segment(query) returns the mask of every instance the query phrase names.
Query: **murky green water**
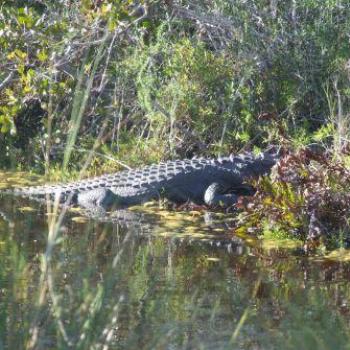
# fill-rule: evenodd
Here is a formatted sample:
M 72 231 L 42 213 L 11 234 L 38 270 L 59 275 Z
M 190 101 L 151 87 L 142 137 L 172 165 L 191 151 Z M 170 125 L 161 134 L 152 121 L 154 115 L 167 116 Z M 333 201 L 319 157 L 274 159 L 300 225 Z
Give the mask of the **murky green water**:
M 6 196 L 1 198 L 0 208 L 7 217 L 0 220 L 0 348 L 13 349 L 148 349 L 350 349 L 350 264 L 346 260 L 338 262 L 314 256 L 305 256 L 300 249 L 267 248 L 265 244 L 236 237 L 230 238 L 232 223 L 223 220 L 220 226 L 206 223 L 201 213 L 169 213 L 161 211 L 154 215 L 147 214 L 123 215 L 124 223 L 85 220 L 77 213 L 67 213 L 58 227 L 55 245 L 47 248 L 47 239 L 52 216 L 47 216 L 47 206 Z

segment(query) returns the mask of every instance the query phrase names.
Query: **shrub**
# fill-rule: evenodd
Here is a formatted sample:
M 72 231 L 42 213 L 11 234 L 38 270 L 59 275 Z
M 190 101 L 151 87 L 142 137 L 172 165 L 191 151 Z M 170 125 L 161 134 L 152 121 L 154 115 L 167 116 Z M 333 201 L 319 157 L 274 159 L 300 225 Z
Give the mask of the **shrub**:
M 324 154 L 319 154 L 306 149 L 293 154 L 286 154 L 279 162 L 274 170 L 273 183 L 270 179 L 265 179 L 259 183 L 256 196 L 252 200 L 241 205 L 248 214 L 249 221 L 244 224 L 249 228 L 250 224 L 261 232 L 268 222 L 269 227 L 279 232 L 283 232 L 290 237 L 294 237 L 304 240 L 312 241 L 326 238 L 329 243 L 334 243 L 341 235 L 343 240 L 340 244 L 349 243 L 350 233 L 349 221 L 350 209 L 350 171 L 346 166 L 343 160 L 335 160 Z

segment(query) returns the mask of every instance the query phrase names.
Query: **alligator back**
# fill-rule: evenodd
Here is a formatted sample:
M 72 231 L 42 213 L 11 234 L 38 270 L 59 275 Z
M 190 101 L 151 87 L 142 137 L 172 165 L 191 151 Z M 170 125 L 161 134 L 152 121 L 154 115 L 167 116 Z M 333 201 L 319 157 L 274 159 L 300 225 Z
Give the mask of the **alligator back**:
M 192 159 L 169 161 L 142 167 L 137 169 L 126 170 L 115 173 L 100 176 L 66 183 L 61 183 L 27 187 L 13 188 L 12 192 L 19 195 L 38 196 L 44 196 L 48 194 L 54 194 L 59 193 L 62 195 L 83 192 L 100 188 L 130 188 L 128 187 L 141 188 L 150 185 L 154 185 L 158 184 L 162 186 L 180 175 L 186 175 L 208 168 L 212 168 L 219 169 L 226 161 L 199 158 L 201 159 Z M 230 172 L 230 170 L 222 167 L 224 171 Z
M 15 188 L 10 191 L 14 194 L 31 197 L 59 196 L 61 200 L 65 200 L 69 197 L 74 199 L 77 195 L 85 192 L 102 189 L 110 190 L 115 194 L 122 197 L 143 196 L 154 197 L 156 193 L 164 189 L 169 192 L 173 193 L 174 199 L 176 196 L 176 188 L 181 188 L 182 191 L 186 191 L 192 192 L 192 196 L 201 195 L 204 188 L 214 181 L 231 184 L 232 186 L 236 186 L 242 183 L 247 177 L 254 177 L 266 174 L 276 162 L 276 158 L 266 153 L 265 153 L 254 158 L 251 154 L 236 156 L 232 156 L 216 159 L 211 159 L 199 158 L 170 161 L 143 167 L 138 169 L 128 170 L 73 182 L 39 186 Z M 191 195 L 186 197 L 191 199 Z

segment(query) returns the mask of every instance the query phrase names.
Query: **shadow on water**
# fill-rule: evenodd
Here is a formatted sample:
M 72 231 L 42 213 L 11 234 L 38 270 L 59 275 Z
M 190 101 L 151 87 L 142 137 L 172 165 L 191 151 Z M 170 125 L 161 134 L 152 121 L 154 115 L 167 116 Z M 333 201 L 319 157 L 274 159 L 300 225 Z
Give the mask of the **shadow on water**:
M 205 223 L 203 214 L 156 211 L 152 214 L 135 210 L 131 216 L 124 214 L 113 222 L 104 222 L 84 218 L 77 212 L 68 212 L 59 227 L 59 239 L 53 248 L 52 256 L 46 258 L 49 268 L 42 267 L 47 253 L 48 219 L 45 205 L 7 196 L 1 198 L 0 207 L 4 215 L 0 220 L 0 348 L 15 349 L 29 348 L 42 349 L 281 349 L 349 349 L 350 266 L 348 262 L 340 262 L 303 256 L 297 249 L 267 248 L 258 242 L 233 238 L 224 219 L 220 219 L 222 226 Z

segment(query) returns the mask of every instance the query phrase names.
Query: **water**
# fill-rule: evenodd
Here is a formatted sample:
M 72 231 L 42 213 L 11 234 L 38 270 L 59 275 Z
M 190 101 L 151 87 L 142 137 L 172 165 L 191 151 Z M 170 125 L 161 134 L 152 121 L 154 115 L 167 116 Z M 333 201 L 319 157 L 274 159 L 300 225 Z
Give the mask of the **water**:
M 55 217 L 47 215 L 47 205 L 6 196 L 1 198 L 0 207 L 7 217 L 0 220 L 0 349 L 220 349 L 349 349 L 350 311 L 350 265 L 347 259 L 334 260 L 330 254 L 327 258 L 313 254 L 306 256 L 298 246 L 288 249 L 254 239 L 235 237 L 231 228 L 234 223 L 220 217 L 215 224 L 205 222 L 203 213 L 179 213 L 145 208 L 142 212 L 133 210 L 133 215 L 123 215 L 124 222 L 103 222 L 83 218 L 76 212 L 67 213 L 58 227 L 55 247 L 47 246 L 50 220 Z

